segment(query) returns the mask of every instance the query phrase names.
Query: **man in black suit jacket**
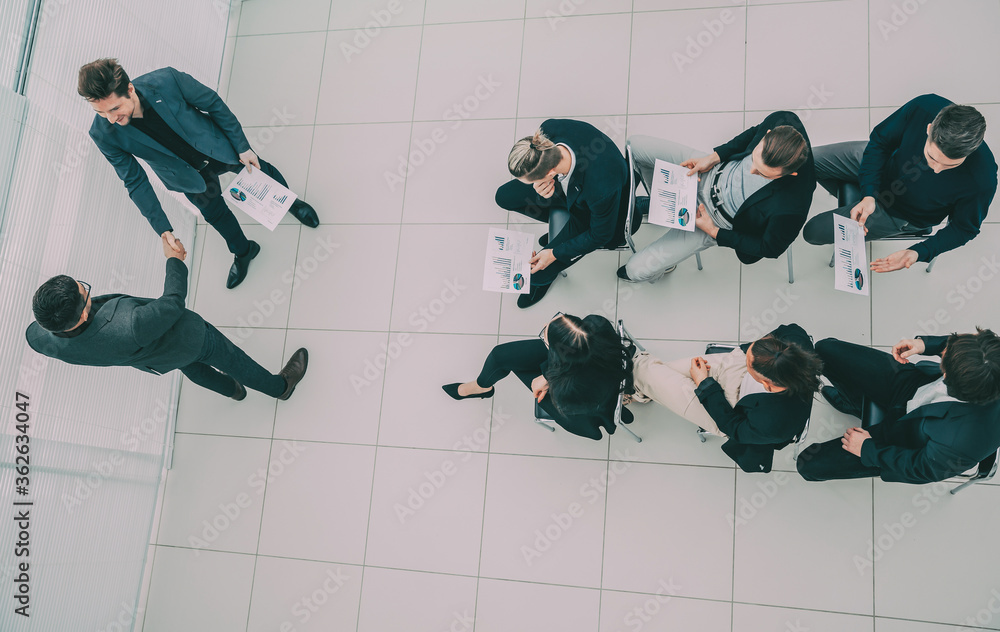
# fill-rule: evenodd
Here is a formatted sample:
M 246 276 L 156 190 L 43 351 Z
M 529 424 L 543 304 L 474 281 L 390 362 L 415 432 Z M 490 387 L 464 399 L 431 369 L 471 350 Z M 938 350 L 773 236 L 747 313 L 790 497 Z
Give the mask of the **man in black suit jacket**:
M 90 286 L 63 275 L 52 277 L 36 291 L 32 306 L 36 320 L 27 327 L 26 336 L 29 347 L 42 354 L 72 364 L 94 366 L 131 366 L 150 373 L 161 374 L 178 368 L 196 384 L 238 401 L 246 397 L 246 387 L 286 401 L 306 372 L 308 357 L 306 349 L 298 348 L 278 376 L 269 373 L 200 316 L 184 307 L 187 290 L 187 269 L 183 261 L 185 253 L 178 253 L 164 240 L 163 247 L 167 262 L 163 296 L 157 299 L 141 298 L 118 294 L 90 297 Z
M 715 149 L 711 155 L 676 143 L 646 136 L 636 136 L 629 139 L 636 165 L 647 188 L 651 187 L 654 162 L 657 158 L 689 168 L 689 174 L 700 173 L 696 228 L 693 232 L 671 229 L 659 239 L 637 253 L 617 271 L 619 277 L 628 281 L 654 281 L 662 275 L 673 270 L 677 263 L 713 245 L 720 245 L 734 249 L 741 263 L 752 264 L 763 258 L 777 258 L 791 245 L 805 222 L 816 182 L 814 166 L 807 134 L 799 118 L 793 112 L 779 111 L 771 114 L 762 122 Z
M 258 244 L 247 239 L 235 217 L 222 198 L 219 177 L 223 173 L 257 168 L 283 185 L 288 186 L 280 172 L 253 152 L 239 122 L 217 93 L 187 74 L 169 67 L 153 71 L 131 80 L 115 59 L 99 59 L 80 68 L 78 91 L 94 108 L 96 114 L 89 134 L 126 186 L 130 196 L 157 234 L 178 253 L 183 251 L 144 171 L 136 159 L 141 158 L 152 168 L 167 189 L 183 193 L 225 240 L 234 258 L 227 280 L 227 288 L 234 288 L 245 279 L 250 262 L 261 251 Z M 298 198 L 289 212 L 307 226 L 316 227 L 320 223 L 313 208 Z
M 570 221 L 556 236 L 546 235 L 540 241 L 542 248 L 532 260 L 531 293 L 519 296 L 518 306 L 524 308 L 540 300 L 557 275 L 588 253 L 601 248 L 614 248 L 625 243 L 624 232 L 629 196 L 627 163 L 612 140 L 592 125 L 579 120 L 551 119 L 544 122 L 534 136 L 521 139 L 512 150 L 509 167 L 515 179 L 501 186 L 496 193 L 496 202 L 502 208 L 521 213 L 539 221 L 548 222 L 550 211 L 557 208 L 568 209 Z M 639 214 L 636 224 L 642 221 Z
M 819 342 L 815 347 L 824 362 L 824 373 L 835 386 L 823 388 L 823 395 L 840 411 L 860 417 L 863 396 L 887 411 L 886 421 L 866 428 L 851 428 L 841 438 L 808 447 L 798 458 L 797 467 L 804 478 L 812 481 L 879 476 L 883 481 L 919 484 L 941 481 L 971 469 L 1000 447 L 1000 338 L 990 330 L 977 329 L 977 333 L 919 337 L 898 342 L 891 354 L 830 338 Z M 907 359 L 914 354 L 940 355 L 942 359 L 940 367 L 917 367 Z

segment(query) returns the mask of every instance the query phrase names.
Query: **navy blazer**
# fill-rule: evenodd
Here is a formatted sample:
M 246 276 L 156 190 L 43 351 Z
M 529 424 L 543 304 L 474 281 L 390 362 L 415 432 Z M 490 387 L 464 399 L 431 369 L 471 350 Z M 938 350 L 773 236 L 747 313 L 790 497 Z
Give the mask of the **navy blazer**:
M 163 295 L 157 299 L 133 297 L 119 294 L 100 297 L 108 299 L 92 317 L 92 321 L 84 332 L 72 338 L 56 336 L 33 321 L 27 328 L 26 339 L 32 349 L 42 354 L 71 364 L 94 366 L 131 366 L 147 372 L 159 374 L 191 364 L 202 352 L 206 331 L 206 323 L 199 315 L 185 308 L 188 273 L 186 265 L 180 259 L 168 258 L 166 262 L 166 272 Z
M 135 78 L 132 83 L 170 128 L 199 152 L 224 164 L 239 165 L 239 154 L 249 150 L 250 146 L 239 122 L 217 93 L 187 74 L 167 66 Z M 117 125 L 96 114 L 89 134 L 124 183 L 132 199 L 158 235 L 173 230 L 145 173 L 135 158 L 141 158 L 151 167 L 167 189 L 183 193 L 200 193 L 206 190 L 205 180 L 195 169 L 161 144 L 130 125 Z
M 816 182 L 815 165 L 810 145 L 810 155 L 805 164 L 798 168 L 795 177 L 789 174 L 772 181 L 749 197 L 738 210 L 734 217 L 732 230 L 720 229 L 716 240 L 719 245 L 733 248 L 742 263 L 751 264 L 763 258 L 776 258 L 786 251 L 798 235 L 807 218 Z M 768 131 L 782 125 L 790 125 L 800 133 L 808 144 L 809 138 L 799 117 L 792 112 L 780 111 L 771 114 L 758 125 L 745 131 L 727 143 L 714 150 L 724 162 L 741 160 L 753 151 Z
M 701 382 L 695 392 L 704 407 L 718 426 L 730 439 L 721 447 L 743 470 L 750 473 L 771 471 L 774 452 L 786 446 L 802 432 L 811 413 L 812 398 L 806 399 L 791 396 L 787 392 L 769 393 L 755 393 L 739 399 L 735 407 L 730 405 L 720 384 L 710 376 Z M 787 342 L 794 342 L 807 351 L 813 351 L 813 344 L 805 330 L 796 324 L 780 326 L 769 334 Z M 752 343 L 746 343 L 741 347 L 745 353 Z
M 566 194 L 567 209 L 579 222 L 588 227 L 587 231 L 553 247 L 553 255 L 559 260 L 569 261 L 600 248 L 615 247 L 624 243 L 624 228 L 628 202 L 628 166 L 621 152 L 611 139 L 589 123 L 568 119 L 549 119 L 542 123 L 541 129 L 552 142 L 570 147 L 577 159 Z
M 889 420 L 868 428 L 872 438 L 862 443 L 861 458 L 863 465 L 880 468 L 880 476 L 884 481 L 917 484 L 941 481 L 971 469 L 1000 447 L 1000 401 L 985 405 L 979 405 L 962 402 L 940 402 L 922 406 L 894 421 Z M 947 336 L 920 336 L 925 342 L 925 355 L 941 355 L 947 341 Z M 932 369 L 934 380 L 940 377 L 941 371 Z

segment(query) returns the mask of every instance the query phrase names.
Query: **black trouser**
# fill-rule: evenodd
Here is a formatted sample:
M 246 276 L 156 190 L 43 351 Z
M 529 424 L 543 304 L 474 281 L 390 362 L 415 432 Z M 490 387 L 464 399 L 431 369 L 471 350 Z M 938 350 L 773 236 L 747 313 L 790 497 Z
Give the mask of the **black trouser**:
M 284 377 L 270 373 L 251 358 L 211 324 L 206 323 L 206 335 L 201 354 L 196 361 L 179 369 L 192 382 L 227 397 L 234 395 L 236 388 L 234 380 L 246 387 L 274 397 L 281 396 L 287 387 Z
M 544 198 L 535 191 L 533 186 L 525 184 L 517 180 L 512 180 L 497 189 L 495 198 L 498 205 L 507 210 L 517 212 L 539 221 L 548 223 L 551 209 L 567 209 L 567 201 L 560 185 L 556 183 L 552 197 Z M 543 286 L 551 284 L 559 273 L 571 266 L 582 257 L 569 261 L 558 259 L 544 269 L 531 275 L 531 286 Z M 570 221 L 558 235 L 549 235 L 549 242 L 545 248 L 551 249 L 588 230 L 589 226 L 578 219 L 575 215 L 571 215 Z
M 823 373 L 844 397 L 860 412 L 863 398 L 869 399 L 885 410 L 889 420 L 867 429 L 877 445 L 881 445 L 885 427 L 904 414 L 906 405 L 918 388 L 937 379 L 933 374 L 924 371 L 911 364 L 898 363 L 889 353 L 867 347 L 830 338 L 822 340 L 814 346 L 824 364 Z M 880 469 L 863 465 L 860 458 L 843 449 L 841 437 L 829 441 L 809 446 L 798 456 L 797 469 L 806 480 L 816 481 L 879 476 Z
M 185 193 L 187 199 L 199 209 L 207 222 L 216 229 L 225 240 L 228 248 L 235 255 L 246 255 L 250 248 L 249 243 L 237 219 L 222 197 L 221 184 L 219 180 L 220 175 L 228 172 L 237 173 L 245 167 L 241 164 L 227 165 L 213 160 L 200 172 L 206 184 L 206 191 L 199 193 Z M 281 174 L 273 165 L 258 157 L 262 172 L 287 187 L 287 183 Z

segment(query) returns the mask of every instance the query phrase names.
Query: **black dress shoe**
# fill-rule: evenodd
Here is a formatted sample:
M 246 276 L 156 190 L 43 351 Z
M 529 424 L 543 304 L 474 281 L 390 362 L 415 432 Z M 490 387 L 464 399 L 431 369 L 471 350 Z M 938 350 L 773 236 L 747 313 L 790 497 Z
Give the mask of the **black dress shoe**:
M 547 233 L 539 237 L 538 241 L 540 246 L 540 247 L 544 249 L 547 245 L 549 241 L 549 237 Z
M 297 219 L 303 224 L 309 227 L 314 228 L 319 225 L 319 219 L 314 209 L 307 203 L 300 199 L 298 199 L 290 206 L 289 213 Z
M 495 388 L 493 387 L 488 391 L 482 393 L 463 396 L 459 395 L 458 389 L 461 383 L 453 383 L 451 384 L 443 385 L 442 388 L 449 396 L 456 400 L 470 399 L 473 398 L 485 399 L 492 398 L 495 392 Z
M 232 289 L 238 286 L 246 278 L 250 262 L 260 253 L 260 247 L 257 242 L 249 241 L 250 249 L 247 254 L 240 256 L 236 256 L 229 272 L 226 285 L 227 289 Z
M 631 424 L 634 420 L 634 415 L 627 407 L 623 406 L 621 413 L 621 422 L 624 424 Z
M 239 401 L 243 401 L 247 395 L 247 391 L 245 387 L 234 379 L 235 389 L 234 394 L 230 396 L 232 400 Z
M 635 217 L 642 217 L 648 215 L 649 211 L 650 198 L 647 196 L 637 196 L 635 200 L 634 212 L 633 213 Z
M 628 276 L 626 269 L 627 265 L 624 265 L 618 268 L 616 273 L 618 278 L 631 282 L 632 280 Z
M 860 418 L 861 414 L 860 408 L 843 395 L 838 389 L 832 386 L 824 386 L 821 390 L 822 395 L 827 402 L 836 410 L 843 413 Z
M 292 356 L 281 371 L 280 374 L 286 381 L 286 390 L 277 398 L 281 400 L 288 400 L 294 391 L 296 386 L 306 373 L 308 362 L 308 351 L 304 348 L 299 348 Z
M 523 309 L 531 306 L 538 302 L 547 292 L 550 286 L 551 285 L 541 285 L 543 286 L 532 285 L 528 293 L 519 295 L 517 302 L 517 306 Z

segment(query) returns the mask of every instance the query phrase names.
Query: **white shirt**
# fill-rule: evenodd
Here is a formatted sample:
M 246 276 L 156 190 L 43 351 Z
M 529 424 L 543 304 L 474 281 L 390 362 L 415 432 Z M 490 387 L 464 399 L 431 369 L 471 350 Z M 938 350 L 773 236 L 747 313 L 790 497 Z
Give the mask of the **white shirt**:
M 943 375 L 941 378 L 918 388 L 911 399 L 907 402 L 906 409 L 907 414 L 923 406 L 935 403 L 946 402 L 961 402 L 961 401 L 947 394 L 947 388 L 944 382 Z
M 767 392 L 763 384 L 755 380 L 749 372 L 747 372 L 742 379 L 738 392 L 738 401 L 749 395 Z
M 569 171 L 566 175 L 558 175 L 557 180 L 562 188 L 565 195 L 568 195 L 568 185 L 569 181 L 572 176 L 575 169 L 576 161 L 575 153 L 573 151 L 569 146 L 559 142 L 558 146 L 565 147 L 569 152 L 571 156 L 571 165 Z

